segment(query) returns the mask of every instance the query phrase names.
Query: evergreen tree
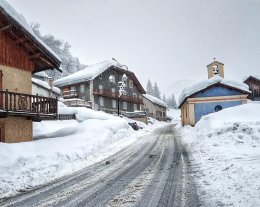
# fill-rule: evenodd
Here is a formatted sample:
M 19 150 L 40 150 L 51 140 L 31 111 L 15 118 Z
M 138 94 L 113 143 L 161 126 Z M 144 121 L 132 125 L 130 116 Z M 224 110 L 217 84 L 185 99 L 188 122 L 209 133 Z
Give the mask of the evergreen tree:
M 176 100 L 174 94 L 172 94 L 171 99 L 172 107 L 173 109 L 177 109 L 178 108 Z
M 171 95 L 171 96 L 166 99 L 166 102 L 169 108 L 176 109 L 177 109 L 178 106 L 177 105 L 174 94 Z
M 61 74 L 59 71 L 55 70 L 49 70 L 45 72 L 55 80 L 73 73 L 84 68 L 86 66 L 82 64 L 81 64 L 77 57 L 74 57 L 71 53 L 70 49 L 71 47 L 69 43 L 56 38 L 52 35 L 42 35 L 40 31 L 40 24 L 38 23 L 32 23 L 31 26 L 34 33 L 49 47 L 61 58 L 61 68 L 63 72 Z
M 165 94 L 163 94 L 163 96 L 162 100 L 166 103 L 167 102 Z
M 157 98 L 161 99 L 161 93 L 157 84 L 157 82 L 155 82 L 153 88 L 153 96 L 157 97 Z
M 153 87 L 151 82 L 149 78 L 146 86 L 146 93 L 152 95 L 153 95 Z

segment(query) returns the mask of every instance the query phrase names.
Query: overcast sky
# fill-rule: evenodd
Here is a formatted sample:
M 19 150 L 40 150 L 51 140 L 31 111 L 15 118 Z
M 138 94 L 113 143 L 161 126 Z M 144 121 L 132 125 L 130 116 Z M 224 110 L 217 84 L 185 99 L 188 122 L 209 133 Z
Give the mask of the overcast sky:
M 224 63 L 226 78 L 240 80 L 246 75 L 253 74 L 260 74 L 260 0 L 140 0 L 6 0 L 30 22 L 39 22 L 41 26 L 41 31 L 44 35 L 49 33 L 60 39 L 67 41 L 72 45 L 71 52 L 85 64 L 91 64 L 108 59 L 114 58 L 126 65 L 134 72 L 145 88 L 148 78 L 157 82 L 160 88 L 170 84 L 179 79 L 186 79 L 199 80 L 207 78 L 206 65 L 213 61 L 213 57 Z

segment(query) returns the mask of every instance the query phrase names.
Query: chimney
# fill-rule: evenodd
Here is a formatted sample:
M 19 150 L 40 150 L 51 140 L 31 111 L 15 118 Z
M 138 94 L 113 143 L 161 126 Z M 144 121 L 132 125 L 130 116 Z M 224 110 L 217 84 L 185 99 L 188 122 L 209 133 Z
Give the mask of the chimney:
M 52 77 L 48 77 L 48 83 L 50 87 L 49 97 L 52 97 L 53 93 L 53 81 Z

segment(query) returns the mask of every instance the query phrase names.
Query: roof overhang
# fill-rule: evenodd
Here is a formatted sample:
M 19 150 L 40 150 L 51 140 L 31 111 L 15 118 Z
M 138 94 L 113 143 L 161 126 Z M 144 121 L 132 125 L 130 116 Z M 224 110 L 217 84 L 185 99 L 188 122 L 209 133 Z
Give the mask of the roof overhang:
M 222 87 L 237 91 L 241 93 L 247 94 L 247 95 L 251 94 L 251 92 L 242 90 L 231 86 L 226 85 L 222 83 L 218 82 L 218 83 L 213 84 L 207 87 L 192 94 L 188 96 L 180 103 L 178 108 L 182 108 L 180 107 L 186 102 L 188 98 L 190 98 L 195 95 L 199 93 L 203 92 L 213 87 L 218 86 L 222 86 Z
M 33 73 L 51 69 L 56 69 L 61 72 L 59 68 L 61 63 L 61 59 L 56 55 L 52 53 L 29 32 L 23 27 L 11 16 L 2 8 L 0 6 L 0 32 L 3 32 L 9 36 L 13 41 L 27 52 L 30 57 L 31 60 L 35 63 L 35 67 Z

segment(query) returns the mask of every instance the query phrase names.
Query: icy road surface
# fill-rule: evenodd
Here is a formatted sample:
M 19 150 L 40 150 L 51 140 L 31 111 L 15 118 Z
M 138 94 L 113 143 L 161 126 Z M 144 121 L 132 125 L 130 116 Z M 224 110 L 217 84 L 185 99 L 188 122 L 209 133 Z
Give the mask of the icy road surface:
M 52 184 L 10 199 L 0 203 L 0 206 L 17 206 L 21 207 L 36 206 L 55 206 L 59 207 L 68 206 L 93 206 L 98 207 L 109 206 L 113 206 L 117 207 L 122 206 L 169 206 L 173 207 L 200 206 L 200 205 L 192 175 L 192 171 L 186 151 L 181 144 L 179 135 L 176 132 L 173 125 L 166 125 L 141 138 L 140 140 L 124 149 L 100 163 L 95 164 L 79 172 Z

